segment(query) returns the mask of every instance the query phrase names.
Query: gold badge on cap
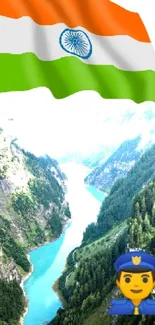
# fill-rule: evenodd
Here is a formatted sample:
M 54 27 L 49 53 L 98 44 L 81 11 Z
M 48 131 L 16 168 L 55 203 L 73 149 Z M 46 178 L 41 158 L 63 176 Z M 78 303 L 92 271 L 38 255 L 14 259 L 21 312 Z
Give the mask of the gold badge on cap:
M 135 265 L 139 265 L 141 262 L 141 256 L 132 256 L 132 263 Z

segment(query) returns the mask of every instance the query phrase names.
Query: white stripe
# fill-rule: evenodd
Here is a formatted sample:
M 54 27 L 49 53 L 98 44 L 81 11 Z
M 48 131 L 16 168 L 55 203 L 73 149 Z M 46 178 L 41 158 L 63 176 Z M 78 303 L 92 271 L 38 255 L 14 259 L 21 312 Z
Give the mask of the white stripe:
M 4 53 L 19 54 L 27 52 L 34 52 L 38 58 L 44 61 L 51 61 L 72 55 L 62 49 L 59 43 L 59 37 L 62 32 L 67 26 L 62 23 L 54 25 L 43 26 L 36 24 L 30 17 L 23 17 L 19 19 L 14 19 L 0 16 L 0 53 Z M 73 30 L 80 29 L 86 32 L 92 43 L 92 54 L 88 60 L 79 59 L 88 64 L 99 65 L 113 65 L 123 70 L 135 71 L 144 70 L 155 70 L 155 54 L 151 43 L 140 42 L 128 36 L 99 36 L 91 33 L 80 27 L 78 27 Z

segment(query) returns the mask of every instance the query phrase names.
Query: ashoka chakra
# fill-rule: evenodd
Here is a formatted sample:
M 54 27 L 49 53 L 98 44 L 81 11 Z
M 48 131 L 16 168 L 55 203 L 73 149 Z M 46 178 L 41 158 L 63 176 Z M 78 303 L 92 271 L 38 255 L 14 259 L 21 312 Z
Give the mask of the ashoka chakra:
M 61 34 L 59 39 L 61 47 L 67 52 L 74 55 L 84 59 L 88 59 L 91 56 L 92 52 L 92 45 L 90 40 L 88 36 L 85 32 L 81 30 L 65 29 Z

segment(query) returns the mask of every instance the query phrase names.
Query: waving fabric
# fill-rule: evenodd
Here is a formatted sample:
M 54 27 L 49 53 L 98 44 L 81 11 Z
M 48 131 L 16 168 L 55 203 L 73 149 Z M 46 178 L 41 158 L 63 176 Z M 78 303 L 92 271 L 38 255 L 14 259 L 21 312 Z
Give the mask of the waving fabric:
M 21 91 L 43 86 L 48 87 L 56 98 L 63 98 L 82 90 L 92 90 L 97 91 L 103 98 L 124 99 L 131 99 L 139 103 L 146 100 L 155 101 L 155 54 L 147 32 L 138 14 L 130 12 L 107 0 L 15 0 L 6 0 L 0 2 L 0 69 L 1 73 L 0 84 L 0 92 L 13 91 Z

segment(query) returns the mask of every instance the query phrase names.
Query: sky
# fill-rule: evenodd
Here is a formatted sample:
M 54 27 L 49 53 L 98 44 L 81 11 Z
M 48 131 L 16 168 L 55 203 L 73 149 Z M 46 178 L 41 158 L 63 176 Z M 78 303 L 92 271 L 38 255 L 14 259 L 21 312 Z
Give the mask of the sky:
M 95 149 L 102 145 L 108 146 L 114 145 L 118 146 L 125 138 L 133 138 L 144 130 L 147 131 L 146 122 L 143 117 L 144 110 L 151 109 L 155 114 L 155 103 L 150 103 L 136 104 L 129 100 L 105 100 L 96 93 L 87 91 L 75 94 L 63 100 L 58 100 L 53 97 L 48 89 L 44 88 L 38 88 L 33 90 L 22 92 L 13 92 L 0 94 L 0 126 L 8 132 L 19 139 L 18 143 L 23 147 L 37 155 L 41 155 L 46 153 L 57 159 L 67 153 L 78 152 L 87 155 Z M 134 114 L 129 123 L 128 118 L 129 113 Z M 152 123 L 155 127 L 155 118 Z
M 48 89 L 44 88 L 39 88 L 33 90 L 22 92 L 12 92 L 0 94 L 0 126 L 6 129 L 8 133 L 12 134 L 19 139 L 19 144 L 23 147 L 37 155 L 45 154 L 46 153 L 57 159 L 67 153 L 76 152 L 80 152 L 85 155 L 87 155 L 101 146 L 117 146 L 126 138 L 133 138 L 143 131 L 146 139 L 150 125 L 147 126 L 143 118 L 143 110 L 148 109 L 152 109 L 155 113 L 155 103 L 147 103 L 137 104 L 129 100 L 105 100 L 96 93 L 92 91 L 84 91 L 73 95 L 65 99 L 59 100 L 55 99 Z M 143 1 L 143 10 L 146 22 L 153 20 L 147 18 L 153 17 L 154 13 L 148 10 L 148 2 L 153 3 L 152 0 Z M 125 116 L 130 113 L 136 113 L 136 118 L 132 118 L 130 123 L 126 122 Z M 155 19 L 153 25 L 149 25 L 149 31 L 151 27 L 151 36 L 155 35 Z

